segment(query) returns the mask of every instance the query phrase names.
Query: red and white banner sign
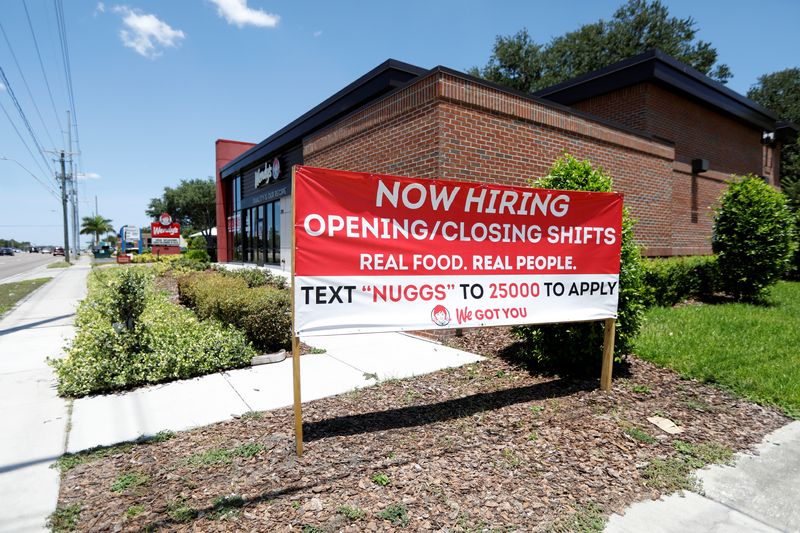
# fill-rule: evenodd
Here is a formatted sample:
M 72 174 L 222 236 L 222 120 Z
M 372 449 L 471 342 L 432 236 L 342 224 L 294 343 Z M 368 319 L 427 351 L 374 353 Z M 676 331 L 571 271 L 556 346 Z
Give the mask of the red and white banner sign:
M 617 312 L 622 210 L 622 194 L 549 190 L 359 173 L 297 166 L 295 178 L 295 333 L 302 336 L 580 321 L 615 317 Z
M 151 245 L 154 253 L 165 254 L 176 254 L 180 253 L 180 224 L 174 222 L 168 213 L 162 213 L 158 222 L 151 222 Z

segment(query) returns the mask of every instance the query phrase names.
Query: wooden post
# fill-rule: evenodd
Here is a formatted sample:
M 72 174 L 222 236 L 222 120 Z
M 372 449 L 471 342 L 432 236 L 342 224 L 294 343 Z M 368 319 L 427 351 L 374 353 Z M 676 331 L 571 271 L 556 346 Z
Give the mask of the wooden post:
M 296 207 L 296 196 L 295 179 L 296 167 L 293 165 L 291 179 L 292 179 L 291 190 L 292 197 L 291 214 L 292 225 L 291 238 L 291 296 L 292 320 L 292 336 L 293 380 L 294 411 L 295 423 L 296 452 L 298 457 L 302 456 L 303 452 L 303 438 L 302 417 L 301 394 L 300 367 L 300 343 L 299 338 L 296 334 L 295 321 L 295 281 L 296 237 L 295 233 Z
M 601 390 L 608 392 L 611 391 L 612 377 L 612 371 L 614 355 L 615 331 L 616 318 L 605 319 L 604 338 L 602 366 L 600 382 Z

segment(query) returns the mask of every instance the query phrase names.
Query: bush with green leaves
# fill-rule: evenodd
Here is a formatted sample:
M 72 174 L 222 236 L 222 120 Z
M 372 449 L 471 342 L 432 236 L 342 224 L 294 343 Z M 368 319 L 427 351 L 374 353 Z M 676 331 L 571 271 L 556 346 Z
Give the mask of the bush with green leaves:
M 273 274 L 269 270 L 258 268 L 250 268 L 228 269 L 223 267 L 217 270 L 225 276 L 244 279 L 250 288 L 269 285 L 279 289 L 285 289 L 288 287 L 286 278 Z
M 228 275 L 218 272 L 198 272 L 185 275 L 178 279 L 180 302 L 194 309 L 200 318 L 214 318 L 226 324 L 232 325 L 244 331 L 250 341 L 258 349 L 267 352 L 291 348 L 291 298 L 288 289 L 268 285 L 249 287 L 246 277 Z
M 763 299 L 768 288 L 789 271 L 797 245 L 795 241 L 795 218 L 789 207 L 785 196 L 756 176 L 749 175 L 744 177 L 734 177 L 721 197 L 720 204 L 715 212 L 712 246 L 718 257 L 718 264 L 720 288 L 737 300 L 756 301 Z
M 599 372 L 604 336 L 604 325 L 602 321 L 590 322 L 520 326 L 514 328 L 514 332 L 523 342 L 524 355 L 531 358 L 541 366 L 565 374 L 595 374 Z M 615 355 L 618 361 L 631 351 L 633 341 L 640 328 L 644 309 L 643 294 L 643 268 L 639 249 L 634 240 L 633 231 L 634 221 L 624 208 L 622 224 L 621 259 L 619 283 L 619 298 L 616 331 Z M 612 178 L 601 169 L 594 169 L 589 161 L 580 161 L 566 154 L 555 162 L 548 176 L 534 181 L 533 187 L 564 190 L 612 192 Z
M 96 393 L 126 389 L 140 385 L 188 378 L 247 365 L 255 353 L 243 333 L 233 328 L 224 326 L 215 321 L 199 321 L 192 311 L 171 303 L 164 294 L 154 289 L 152 270 L 134 267 L 96 270 L 90 275 L 88 296 L 80 303 L 76 318 L 77 336 L 67 345 L 65 358 L 48 360 L 59 378 L 58 389 L 61 395 L 76 397 Z M 126 303 L 127 295 L 120 294 L 119 289 L 132 281 L 145 280 L 141 311 L 134 320 L 132 330 L 120 325 L 119 309 L 127 309 Z
M 688 298 L 704 298 L 714 293 L 717 276 L 715 256 L 692 256 L 690 257 L 660 258 L 648 259 L 644 260 L 644 293 L 645 301 L 648 306 L 672 306 Z

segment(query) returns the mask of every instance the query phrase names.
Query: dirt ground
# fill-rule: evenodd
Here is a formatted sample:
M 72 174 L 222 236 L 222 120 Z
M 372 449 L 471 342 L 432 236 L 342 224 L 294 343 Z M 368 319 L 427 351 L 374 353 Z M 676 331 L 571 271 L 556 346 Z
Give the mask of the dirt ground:
M 687 479 L 681 466 L 707 460 L 695 450 L 715 450 L 716 461 L 732 452 L 748 449 L 767 433 L 789 422 L 779 411 L 742 401 L 714 387 L 683 379 L 671 372 L 632 358 L 626 373 L 615 377 L 612 393 L 598 391 L 598 379 L 572 380 L 534 374 L 496 355 L 514 340 L 505 329 L 491 329 L 453 341 L 490 357 L 484 362 L 404 380 L 395 380 L 304 405 L 305 454 L 296 458 L 291 408 L 256 414 L 178 434 L 162 442 L 132 445 L 92 456 L 63 474 L 59 507 L 79 511 L 77 525 L 79 531 L 365 531 L 600 531 L 606 515 L 641 499 L 657 497 Z M 646 420 L 655 415 L 671 419 L 684 431 L 671 436 Z

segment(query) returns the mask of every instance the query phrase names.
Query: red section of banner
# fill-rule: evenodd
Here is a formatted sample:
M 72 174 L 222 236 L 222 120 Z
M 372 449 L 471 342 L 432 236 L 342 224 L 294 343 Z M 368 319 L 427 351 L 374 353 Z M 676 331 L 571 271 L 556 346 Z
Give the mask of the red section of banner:
M 523 274 L 619 274 L 622 206 L 622 194 L 547 190 L 350 172 L 297 166 L 295 181 L 295 215 L 296 257 L 295 272 L 297 276 L 385 276 Z

